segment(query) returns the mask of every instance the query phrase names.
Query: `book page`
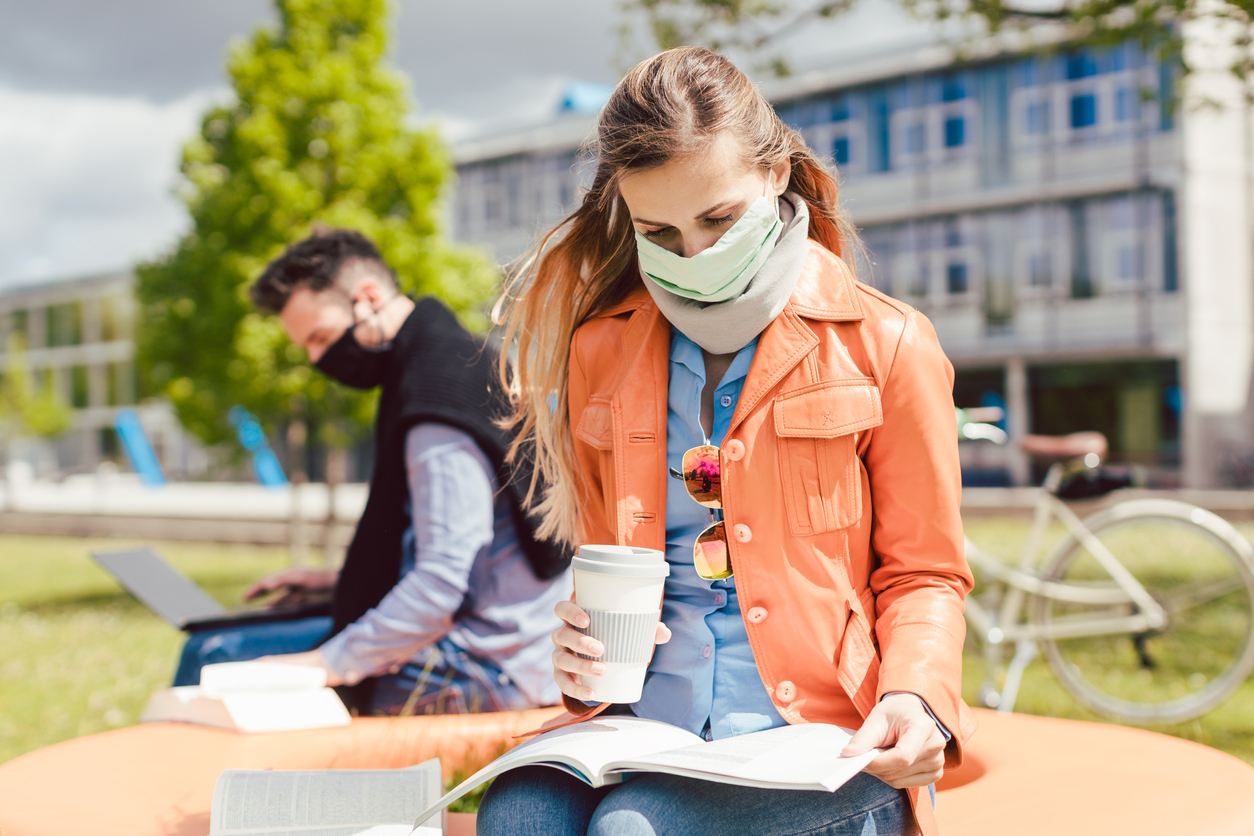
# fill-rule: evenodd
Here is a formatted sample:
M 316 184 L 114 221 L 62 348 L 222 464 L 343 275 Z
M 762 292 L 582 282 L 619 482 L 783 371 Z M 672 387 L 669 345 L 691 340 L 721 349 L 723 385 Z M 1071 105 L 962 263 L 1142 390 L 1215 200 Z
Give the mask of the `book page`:
M 408 769 L 380 770 L 224 770 L 216 783 L 210 821 L 210 836 L 359 836 L 391 836 L 394 827 L 398 836 L 408 836 L 415 816 L 438 798 L 442 785 L 438 758 Z M 439 833 L 438 823 L 430 832 Z
M 839 727 L 826 724 L 799 724 L 779 727 L 758 732 L 631 759 L 624 758 L 606 766 L 608 770 L 653 771 L 757 787 L 784 787 L 833 791 L 862 770 L 878 753 L 878 749 L 854 758 L 842 758 L 839 753 L 851 738 L 851 733 Z
M 677 727 L 665 723 L 626 716 L 600 717 L 545 733 L 510 750 L 440 799 L 418 817 L 417 824 L 488 780 L 512 768 L 533 764 L 559 765 L 594 786 L 601 786 L 599 778 L 607 763 L 702 742 L 700 737 Z M 611 778 L 611 783 L 620 779 Z
M 235 727 L 242 732 L 261 732 L 344 726 L 350 725 L 352 718 L 342 701 L 333 689 L 326 687 L 314 690 L 262 692 L 235 692 L 225 694 L 220 698 Z M 190 721 L 195 722 L 197 716 L 193 713 Z

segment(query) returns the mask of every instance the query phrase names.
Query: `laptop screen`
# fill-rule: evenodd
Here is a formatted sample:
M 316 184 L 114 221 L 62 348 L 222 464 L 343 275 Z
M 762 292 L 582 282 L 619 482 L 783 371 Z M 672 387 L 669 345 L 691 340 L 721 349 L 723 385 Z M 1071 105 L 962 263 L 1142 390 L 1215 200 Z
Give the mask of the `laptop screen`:
M 226 611 L 224 607 L 196 584 L 149 548 L 137 548 L 131 550 L 108 552 L 92 552 L 91 557 L 142 603 L 172 625 L 181 629 L 191 621 L 222 616 Z

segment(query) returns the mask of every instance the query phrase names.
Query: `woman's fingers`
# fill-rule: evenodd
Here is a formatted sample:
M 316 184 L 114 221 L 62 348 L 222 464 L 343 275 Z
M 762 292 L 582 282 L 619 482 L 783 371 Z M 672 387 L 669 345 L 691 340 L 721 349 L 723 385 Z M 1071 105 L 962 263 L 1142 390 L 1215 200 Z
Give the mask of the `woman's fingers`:
M 571 601 L 559 601 L 555 607 L 555 613 L 561 620 L 574 627 L 581 628 L 587 628 L 590 623 L 590 619 L 586 612 Z
M 659 621 L 656 634 L 655 644 L 665 644 L 671 639 L 672 634 L 669 628 Z

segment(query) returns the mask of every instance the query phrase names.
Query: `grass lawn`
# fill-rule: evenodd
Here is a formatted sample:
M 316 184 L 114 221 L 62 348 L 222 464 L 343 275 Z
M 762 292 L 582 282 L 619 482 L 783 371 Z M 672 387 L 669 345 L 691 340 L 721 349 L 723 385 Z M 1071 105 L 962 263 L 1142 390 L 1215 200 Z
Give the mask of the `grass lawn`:
M 0 535 L 0 762 L 54 742 L 134 723 L 149 694 L 171 680 L 182 635 L 135 602 L 87 558 L 90 550 L 135 545 L 128 541 Z M 258 576 L 287 565 L 286 549 L 155 542 L 154 547 L 228 606 L 238 605 L 240 593 Z M 1254 683 L 1251 679 L 1231 700 L 1198 721 L 1158 729 L 1220 748 L 1254 765 Z M 1043 661 L 1032 664 L 1021 689 L 1017 711 L 1092 720 L 1100 719 L 1077 704 L 1058 684 Z M 1028 527 L 1023 517 L 976 517 L 967 521 L 967 535 L 988 552 L 1011 559 Z M 979 654 L 968 654 L 964 672 L 964 694 L 971 703 L 985 672 Z M 1254 524 L 1240 527 L 1247 537 L 1254 536 Z

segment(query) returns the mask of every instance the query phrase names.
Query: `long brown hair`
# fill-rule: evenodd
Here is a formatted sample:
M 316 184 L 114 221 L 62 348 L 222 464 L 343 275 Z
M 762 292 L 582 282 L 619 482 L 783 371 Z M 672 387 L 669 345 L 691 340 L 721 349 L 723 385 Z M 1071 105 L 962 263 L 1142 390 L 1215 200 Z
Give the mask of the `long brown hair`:
M 567 397 L 571 340 L 578 326 L 623 300 L 640 282 L 632 223 L 617 186 L 622 177 L 698 152 L 725 130 L 740 139 L 749 165 L 766 170 L 789 158 L 792 170 L 789 188 L 809 205 L 809 236 L 838 256 L 858 246 L 856 233 L 838 206 L 838 178 L 809 148 L 799 134 L 784 124 L 750 80 L 726 59 L 706 49 L 685 46 L 661 53 L 635 66 L 618 85 L 600 114 L 593 151 L 597 159 L 596 174 L 578 209 L 539 241 L 507 279 L 497 312 L 506 345 L 517 347 L 514 373 L 507 368 L 506 352 L 502 352 L 501 374 L 514 393 L 516 410 L 509 422 L 518 427 L 516 446 L 533 440 L 537 477 L 527 498 L 544 519 L 538 535 L 577 544 L 582 535 L 577 511 L 584 484 L 574 451 Z M 539 479 L 548 486 L 543 497 L 535 496 Z

